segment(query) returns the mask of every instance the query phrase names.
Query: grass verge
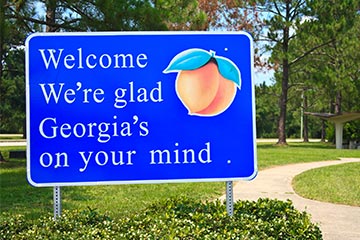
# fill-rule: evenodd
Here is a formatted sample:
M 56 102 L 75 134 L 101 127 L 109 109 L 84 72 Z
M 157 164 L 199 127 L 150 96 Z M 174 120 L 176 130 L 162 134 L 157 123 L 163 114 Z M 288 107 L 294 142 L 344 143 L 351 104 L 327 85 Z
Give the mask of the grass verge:
M 360 158 L 360 150 L 339 149 L 335 149 L 334 145 L 327 143 L 317 142 L 315 143 L 290 143 L 286 146 L 278 146 L 271 143 L 258 143 L 257 146 L 258 162 L 258 166 L 260 170 L 266 168 L 282 165 L 298 163 L 307 162 L 321 161 L 332 160 L 336 160 L 340 158 Z
M 307 198 L 322 201 L 356 206 L 360 206 L 360 163 L 349 163 L 313 169 L 296 176 L 293 180 L 293 187 L 297 193 Z

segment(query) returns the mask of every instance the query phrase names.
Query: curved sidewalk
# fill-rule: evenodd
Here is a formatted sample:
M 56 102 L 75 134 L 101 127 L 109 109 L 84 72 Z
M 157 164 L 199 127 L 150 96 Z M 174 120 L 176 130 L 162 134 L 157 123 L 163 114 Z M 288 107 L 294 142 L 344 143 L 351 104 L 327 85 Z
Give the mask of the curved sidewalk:
M 256 200 L 259 198 L 269 198 L 283 200 L 290 199 L 298 210 L 307 212 L 311 215 L 312 221 L 319 224 L 323 235 L 323 240 L 336 240 L 340 239 L 355 240 L 360 240 L 360 207 L 356 207 L 338 204 L 334 204 L 306 199 L 295 193 L 291 184 L 293 178 L 297 175 L 305 171 L 316 168 L 339 164 L 354 162 L 360 162 L 360 158 L 344 158 L 340 160 L 305 163 L 295 164 L 276 167 L 259 171 L 258 175 L 254 180 L 237 182 L 233 187 L 234 201 L 239 200 Z M 225 195 L 220 198 L 225 200 Z

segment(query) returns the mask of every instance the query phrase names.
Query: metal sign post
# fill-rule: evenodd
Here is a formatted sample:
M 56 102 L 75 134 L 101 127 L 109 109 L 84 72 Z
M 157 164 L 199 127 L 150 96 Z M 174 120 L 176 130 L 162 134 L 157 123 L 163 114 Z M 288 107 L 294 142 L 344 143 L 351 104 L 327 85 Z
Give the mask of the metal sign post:
M 233 182 L 231 181 L 227 181 L 226 184 L 226 207 L 228 215 L 232 217 L 233 216 L 234 208 L 233 191 Z
M 55 186 L 54 188 L 53 186 L 53 195 L 54 211 L 54 220 L 56 220 L 59 216 L 60 218 L 61 212 L 61 191 L 59 186 Z

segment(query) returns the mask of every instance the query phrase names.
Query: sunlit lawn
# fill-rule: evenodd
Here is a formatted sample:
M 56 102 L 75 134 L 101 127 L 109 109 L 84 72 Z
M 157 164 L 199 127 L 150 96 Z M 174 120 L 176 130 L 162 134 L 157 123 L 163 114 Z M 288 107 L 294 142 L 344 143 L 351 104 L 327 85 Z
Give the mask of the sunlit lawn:
M 305 162 L 321 161 L 330 160 L 335 160 L 341 158 L 360 158 L 360 150 L 339 149 L 335 149 L 334 145 L 327 143 L 316 142 L 312 143 L 291 143 L 287 146 L 277 146 L 272 143 L 257 143 L 258 165 L 259 169 L 262 169 L 274 166 L 296 163 Z
M 337 203 L 341 203 L 349 205 L 360 206 L 360 162 L 355 163 L 350 163 L 314 169 L 305 172 L 295 177 L 293 181 L 293 186 L 297 193 L 305 197 L 316 200 Z

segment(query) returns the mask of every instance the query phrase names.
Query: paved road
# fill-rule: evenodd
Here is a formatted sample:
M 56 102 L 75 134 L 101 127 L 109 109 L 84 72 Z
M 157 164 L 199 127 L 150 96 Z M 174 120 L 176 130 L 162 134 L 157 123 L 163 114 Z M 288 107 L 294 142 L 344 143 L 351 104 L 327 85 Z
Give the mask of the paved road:
M 312 221 L 318 223 L 323 233 L 324 240 L 337 240 L 341 239 L 352 240 L 360 240 L 360 207 L 355 207 L 338 204 L 333 204 L 306 199 L 296 194 L 293 189 L 291 183 L 293 178 L 302 172 L 315 168 L 352 162 L 360 162 L 360 158 L 354 158 L 350 159 L 344 159 L 338 160 L 296 164 L 276 167 L 260 171 L 257 177 L 252 181 L 243 181 L 239 182 L 234 185 L 234 201 L 239 200 L 256 200 L 259 198 L 269 198 L 282 200 L 291 199 L 294 205 L 298 210 L 308 212 L 312 217 Z M 220 198 L 225 199 L 225 195 Z

